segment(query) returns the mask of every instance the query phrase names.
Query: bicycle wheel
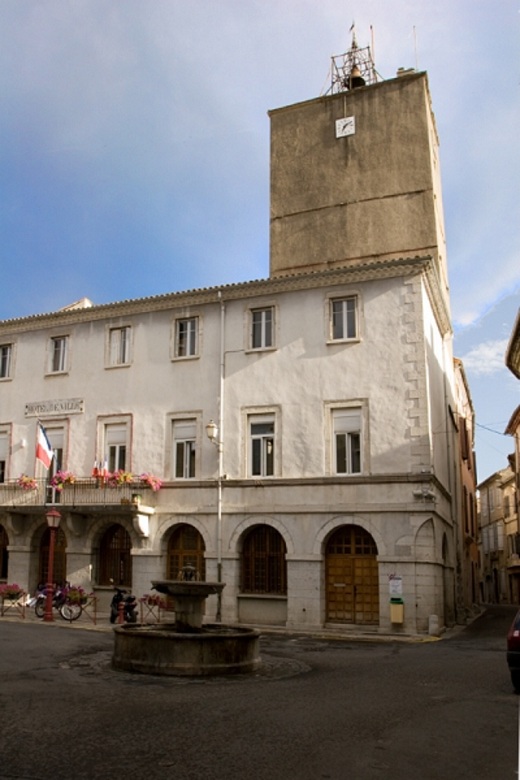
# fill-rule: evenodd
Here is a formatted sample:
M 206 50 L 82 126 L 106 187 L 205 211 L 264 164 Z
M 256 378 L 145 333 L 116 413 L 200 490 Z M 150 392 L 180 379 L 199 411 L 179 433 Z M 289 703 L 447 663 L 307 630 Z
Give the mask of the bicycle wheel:
M 78 619 L 81 615 L 83 610 L 81 605 L 77 603 L 63 603 L 59 608 L 59 612 L 61 617 L 65 620 L 70 622 Z

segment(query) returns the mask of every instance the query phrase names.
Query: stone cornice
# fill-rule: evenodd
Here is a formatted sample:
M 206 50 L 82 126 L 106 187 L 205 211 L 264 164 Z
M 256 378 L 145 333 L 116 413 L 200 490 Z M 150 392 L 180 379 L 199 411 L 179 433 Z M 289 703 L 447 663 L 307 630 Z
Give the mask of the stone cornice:
M 507 348 L 505 361 L 508 368 L 516 377 L 520 379 L 520 309 L 519 309 L 512 331 L 509 343 Z
M 442 294 L 438 276 L 432 256 L 412 257 L 351 263 L 345 266 L 305 273 L 282 275 L 270 278 L 170 293 L 138 299 L 131 299 L 79 309 L 69 309 L 8 320 L 0 321 L 0 335 L 6 335 L 94 321 L 107 320 L 146 313 L 179 309 L 185 307 L 252 298 L 264 295 L 382 279 L 424 274 L 428 294 L 440 328 L 443 334 L 450 330 L 450 317 Z
M 429 299 L 439 328 L 442 336 L 446 336 L 448 333 L 452 333 L 451 318 L 447 299 L 442 292 L 442 286 L 437 266 L 431 258 L 425 270 L 426 286 Z
M 513 413 L 511 417 L 505 430 L 505 433 L 509 435 L 514 436 L 518 435 L 520 431 L 520 406 L 518 406 Z

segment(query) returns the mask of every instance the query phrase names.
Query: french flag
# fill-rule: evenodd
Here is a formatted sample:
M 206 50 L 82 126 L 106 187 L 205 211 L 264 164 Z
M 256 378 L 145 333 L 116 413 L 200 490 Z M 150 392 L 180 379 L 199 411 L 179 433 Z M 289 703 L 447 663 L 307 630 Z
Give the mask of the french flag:
M 39 422 L 37 428 L 36 457 L 43 465 L 47 470 L 50 467 L 54 454 L 50 443 L 44 428 Z

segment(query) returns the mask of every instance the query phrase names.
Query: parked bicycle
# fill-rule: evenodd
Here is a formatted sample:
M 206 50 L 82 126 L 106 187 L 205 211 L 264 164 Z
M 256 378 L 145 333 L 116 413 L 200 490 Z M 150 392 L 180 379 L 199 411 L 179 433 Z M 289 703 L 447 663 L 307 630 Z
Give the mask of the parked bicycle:
M 83 608 L 80 602 L 69 600 L 67 596 L 68 587 L 57 586 L 53 588 L 52 604 L 52 608 L 58 611 L 61 618 L 69 622 L 77 620 L 82 614 Z M 35 613 L 38 618 L 42 619 L 45 615 L 47 599 L 47 586 L 38 586 L 37 593 L 29 602 L 30 607 L 34 606 Z

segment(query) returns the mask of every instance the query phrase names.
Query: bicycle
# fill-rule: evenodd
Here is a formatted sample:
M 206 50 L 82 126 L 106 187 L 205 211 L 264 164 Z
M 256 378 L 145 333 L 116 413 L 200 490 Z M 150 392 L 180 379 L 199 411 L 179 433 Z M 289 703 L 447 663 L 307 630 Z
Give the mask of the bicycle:
M 66 593 L 59 587 L 54 590 L 52 601 L 52 608 L 57 610 L 61 618 L 69 622 L 75 621 L 81 616 L 83 609 L 82 605 L 77 602 L 72 602 L 67 600 Z M 47 597 L 46 589 L 44 589 L 37 594 L 34 604 L 34 608 L 36 616 L 41 619 L 45 617 Z

